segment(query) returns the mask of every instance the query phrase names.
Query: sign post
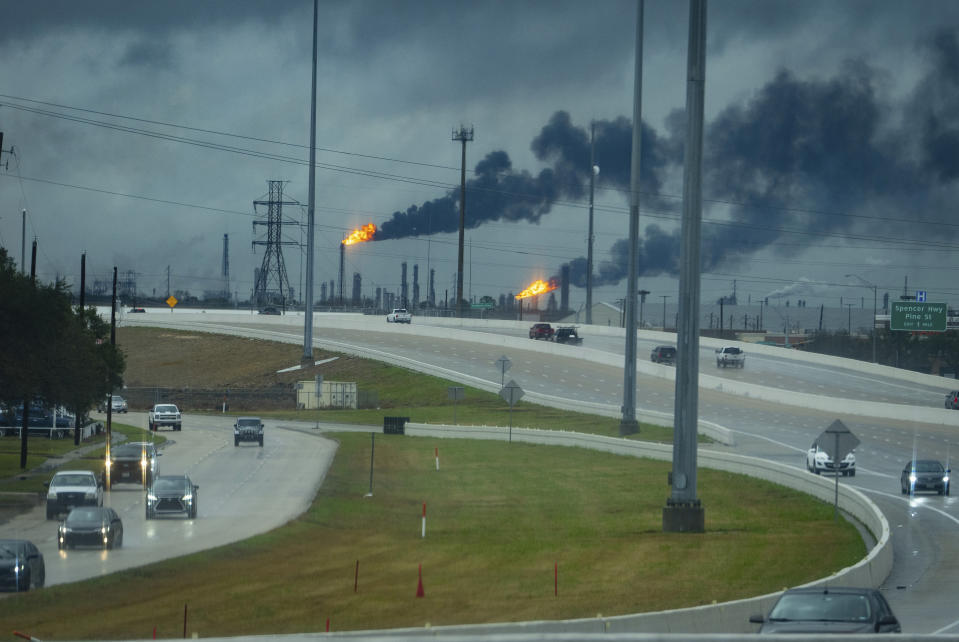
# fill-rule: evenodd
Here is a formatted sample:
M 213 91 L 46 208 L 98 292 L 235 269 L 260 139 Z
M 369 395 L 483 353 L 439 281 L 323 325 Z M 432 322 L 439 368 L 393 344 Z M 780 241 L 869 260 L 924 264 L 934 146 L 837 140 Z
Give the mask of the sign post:
M 499 392 L 499 396 L 508 402 L 510 410 L 509 417 L 509 441 L 511 444 L 512 414 L 513 406 L 523 397 L 525 393 L 519 385 L 515 381 L 511 379 L 511 381 L 505 384 L 503 388 Z
M 456 412 L 457 406 L 456 402 L 464 398 L 464 387 L 458 387 L 452 386 L 448 388 L 448 399 L 453 400 L 454 402 L 454 425 L 457 425 Z
M 838 484 L 840 473 L 840 461 L 860 443 L 859 439 L 837 418 L 826 430 L 821 433 L 817 439 L 819 446 L 832 460 L 835 473 L 834 519 L 838 521 Z
M 505 383 L 505 372 L 511 368 L 511 360 L 503 354 L 495 363 L 501 371 L 501 388 Z

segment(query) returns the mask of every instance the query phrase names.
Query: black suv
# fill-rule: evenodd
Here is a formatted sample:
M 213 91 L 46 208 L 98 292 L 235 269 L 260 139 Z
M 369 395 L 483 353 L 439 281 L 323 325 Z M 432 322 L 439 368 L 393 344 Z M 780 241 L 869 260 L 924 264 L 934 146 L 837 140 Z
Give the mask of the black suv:
M 264 427 L 261 421 L 258 417 L 239 417 L 234 425 L 234 446 L 238 446 L 241 441 L 248 442 L 258 442 L 259 446 L 263 447 L 263 433 Z
M 556 329 L 552 339 L 558 343 L 564 343 L 577 345 L 582 343 L 583 339 L 578 335 L 576 327 L 572 326 L 561 326 Z
M 655 363 L 673 364 L 676 356 L 676 348 L 671 346 L 656 346 L 651 353 L 651 361 Z

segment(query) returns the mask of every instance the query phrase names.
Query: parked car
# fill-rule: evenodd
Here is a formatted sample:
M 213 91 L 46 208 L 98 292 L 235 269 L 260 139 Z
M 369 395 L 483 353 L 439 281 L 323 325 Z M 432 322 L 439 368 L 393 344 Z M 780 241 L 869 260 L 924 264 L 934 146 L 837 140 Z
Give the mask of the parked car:
M 754 615 L 749 618 L 750 622 L 761 624 L 759 634 L 780 633 L 812 635 L 834 633 L 901 633 L 901 627 L 884 596 L 877 589 L 865 588 L 820 587 L 790 589 L 783 593 L 766 618 L 761 615 Z
M 575 326 L 560 326 L 555 331 L 553 335 L 552 340 L 558 343 L 561 343 L 577 345 L 581 344 L 583 340 L 579 335 Z
M 536 323 L 529 329 L 529 339 L 541 339 L 548 340 L 552 338 L 555 331 L 549 323 Z
M 96 475 L 92 471 L 82 470 L 66 470 L 56 472 L 51 480 L 44 485 L 48 488 L 46 503 L 46 516 L 48 520 L 79 506 L 101 506 L 103 502 L 103 487 Z
M 60 550 L 72 548 L 78 545 L 99 547 L 109 549 L 122 546 L 123 540 L 123 527 L 121 519 L 114 509 L 110 507 L 97 506 L 73 508 L 59 527 L 58 546 Z
M 144 313 L 147 311 L 142 307 L 131 307 L 128 312 L 131 313 Z
M 158 457 L 162 455 L 157 450 L 154 444 L 149 442 L 130 442 L 117 445 L 111 448 L 110 467 L 110 484 L 111 488 L 118 483 L 135 483 L 148 486 L 159 473 Z
M 676 348 L 672 346 L 656 346 L 651 353 L 651 361 L 655 363 L 673 364 L 675 362 L 676 352 Z
M 191 479 L 185 475 L 161 476 L 156 478 L 147 495 L 145 513 L 146 519 L 152 519 L 160 515 L 175 514 L 183 514 L 188 518 L 196 518 L 198 507 L 198 492 L 199 486 L 192 483 Z
M 258 314 L 265 315 L 279 315 L 281 314 L 279 309 L 270 305 L 259 310 Z
M 935 491 L 940 495 L 950 495 L 950 469 L 945 468 L 938 460 L 913 460 L 906 463 L 902 471 L 900 481 L 902 494 L 913 494 L 918 491 L 923 490 Z
M 264 437 L 263 433 L 264 427 L 259 417 L 239 417 L 234 425 L 234 445 L 238 446 L 241 441 L 246 442 L 257 442 L 262 448 Z
M 959 390 L 955 390 L 948 393 L 945 398 L 945 408 L 950 409 L 959 410 Z
M 156 431 L 162 426 L 170 426 L 176 431 L 182 430 L 182 421 L 181 414 L 177 406 L 173 404 L 155 404 L 148 414 L 148 423 L 150 431 Z
M 806 463 L 807 470 L 816 474 L 827 473 L 835 473 L 845 476 L 855 476 L 856 472 L 856 460 L 853 452 L 848 453 L 839 464 L 837 468 L 827 452 L 820 447 L 818 441 L 812 443 L 812 446 L 807 450 Z
M 33 588 L 43 588 L 45 581 L 45 565 L 43 555 L 33 543 L 27 540 L 11 539 L 0 539 L 0 590 L 7 591 L 28 591 Z

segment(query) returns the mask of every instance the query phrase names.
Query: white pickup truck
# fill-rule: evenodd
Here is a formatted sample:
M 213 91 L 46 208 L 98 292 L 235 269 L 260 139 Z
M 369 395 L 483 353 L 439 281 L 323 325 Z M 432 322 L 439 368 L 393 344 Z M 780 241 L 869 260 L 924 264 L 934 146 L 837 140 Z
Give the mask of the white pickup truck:
M 716 349 L 716 359 L 717 367 L 736 367 L 743 368 L 745 361 L 745 353 L 739 347 L 727 346 Z
M 402 323 L 411 324 L 412 315 L 405 309 L 393 309 L 386 317 L 386 321 L 389 323 Z
M 175 432 L 182 430 L 182 421 L 181 414 L 177 406 L 173 404 L 155 404 L 148 414 L 148 423 L 150 431 L 156 431 L 162 426 L 171 426 Z

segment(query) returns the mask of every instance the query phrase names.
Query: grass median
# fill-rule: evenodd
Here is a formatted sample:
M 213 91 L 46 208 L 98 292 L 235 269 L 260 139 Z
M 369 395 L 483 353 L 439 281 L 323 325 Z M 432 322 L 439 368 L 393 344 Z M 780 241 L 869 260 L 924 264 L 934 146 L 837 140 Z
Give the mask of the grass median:
M 288 525 L 240 543 L 91 580 L 0 600 L 0 622 L 40 638 L 136 638 L 181 636 L 185 606 L 189 612 L 188 630 L 202 637 L 323 631 L 328 617 L 333 631 L 612 615 L 697 605 L 761 594 L 828 575 L 863 558 L 866 548 L 853 524 L 833 521 L 831 506 L 785 487 L 705 468 L 699 471 L 699 495 L 706 509 L 706 534 L 665 534 L 660 527 L 669 463 L 561 447 L 379 435 L 376 440 L 372 497 L 364 497 L 369 488 L 370 435 L 339 434 L 340 447 L 325 482 L 310 509 Z M 426 596 L 415 597 L 420 564 Z M 422 503 L 427 503 L 426 538 L 421 537 Z M 435 468 L 435 447 L 439 447 L 440 471 Z

